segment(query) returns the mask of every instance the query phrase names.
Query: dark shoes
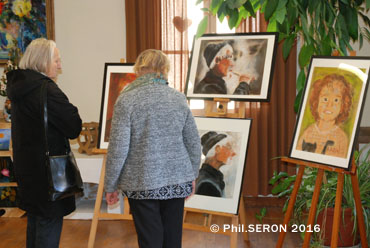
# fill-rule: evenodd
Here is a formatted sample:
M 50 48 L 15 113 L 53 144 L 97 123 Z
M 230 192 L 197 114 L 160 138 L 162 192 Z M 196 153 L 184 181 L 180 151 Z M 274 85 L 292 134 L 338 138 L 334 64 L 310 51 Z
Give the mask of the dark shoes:
M 0 217 L 5 214 L 6 211 L 4 209 L 0 209 Z

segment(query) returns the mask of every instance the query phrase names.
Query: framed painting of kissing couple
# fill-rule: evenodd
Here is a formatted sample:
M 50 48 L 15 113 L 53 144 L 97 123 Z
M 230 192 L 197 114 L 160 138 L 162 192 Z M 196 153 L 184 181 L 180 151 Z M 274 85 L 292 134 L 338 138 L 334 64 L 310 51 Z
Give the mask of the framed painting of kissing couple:
M 370 57 L 335 57 L 313 56 L 311 62 L 299 112 L 292 144 L 291 148 L 290 157 L 318 163 L 326 165 L 350 170 L 351 162 L 356 135 L 360 123 L 362 111 L 369 82 Z
M 227 98 L 232 100 L 245 101 L 269 101 L 270 89 L 274 66 L 278 35 L 277 33 L 245 33 L 241 34 L 207 34 L 194 40 L 191 59 L 190 60 L 185 91 L 187 98 L 202 99 Z

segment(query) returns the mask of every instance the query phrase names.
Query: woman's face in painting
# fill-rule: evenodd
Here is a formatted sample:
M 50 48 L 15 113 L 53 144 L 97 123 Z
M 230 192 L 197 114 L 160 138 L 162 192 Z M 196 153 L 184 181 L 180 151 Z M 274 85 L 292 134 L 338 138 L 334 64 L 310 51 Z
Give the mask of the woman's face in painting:
M 321 120 L 328 121 L 332 121 L 336 119 L 339 114 L 341 110 L 342 104 L 342 93 L 343 87 L 341 82 L 335 81 L 323 87 L 321 91 L 320 91 L 318 108 L 318 112 Z
M 229 142 L 224 145 L 217 145 L 216 148 L 216 159 L 224 164 L 227 164 L 227 161 L 231 158 L 235 156 L 236 154 L 233 150 L 232 146 Z

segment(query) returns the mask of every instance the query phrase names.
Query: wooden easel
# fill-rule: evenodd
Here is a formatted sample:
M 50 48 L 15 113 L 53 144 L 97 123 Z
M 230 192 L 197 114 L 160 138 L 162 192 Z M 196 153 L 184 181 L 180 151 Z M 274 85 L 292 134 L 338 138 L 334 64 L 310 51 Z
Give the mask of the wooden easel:
M 227 217 L 231 218 L 231 223 L 233 226 L 237 226 L 240 224 L 246 228 L 246 220 L 245 207 L 243 198 L 243 194 L 241 194 L 239 205 L 239 214 L 233 214 L 214 211 L 203 210 L 199 209 L 191 208 L 185 208 L 184 217 L 184 222 L 183 227 L 187 229 L 206 232 L 213 232 L 210 230 L 213 216 L 218 216 Z M 245 103 L 239 102 L 239 105 L 237 109 L 235 109 L 234 113 L 229 113 L 228 110 L 227 105 L 230 99 L 216 98 L 212 101 L 205 101 L 205 116 L 210 117 L 217 117 L 240 118 L 245 118 Z M 204 215 L 204 220 L 202 225 L 190 223 L 186 222 L 186 215 L 190 212 L 200 213 Z M 230 235 L 230 248 L 237 248 L 237 242 L 238 232 L 233 232 L 229 230 L 224 232 L 221 227 L 219 232 L 214 232 L 212 233 L 219 234 Z M 243 232 L 244 241 L 249 241 L 248 232 Z
M 98 189 L 95 204 L 93 217 L 91 226 L 90 231 L 88 243 L 88 248 L 93 248 L 94 246 L 97 229 L 98 222 L 100 219 L 104 219 L 127 220 L 132 220 L 132 216 L 129 212 L 129 205 L 128 201 L 126 197 L 124 199 L 124 205 L 123 214 L 107 213 L 101 213 L 101 205 L 103 197 L 104 189 L 104 182 L 106 163 L 106 159 L 107 149 L 93 149 L 93 154 L 104 154 L 103 162 L 101 170 Z
M 284 220 L 283 225 L 287 226 L 291 217 L 299 188 L 301 184 L 303 174 L 306 166 L 319 169 L 317 176 L 307 223 L 307 226 L 313 226 L 320 192 L 320 188 L 323 180 L 324 170 L 330 171 L 338 173 L 338 182 L 337 186 L 333 225 L 331 241 L 331 248 L 337 247 L 341 212 L 341 206 L 343 191 L 344 179 L 344 175 L 347 174 L 351 176 L 352 187 L 355 200 L 356 210 L 362 248 L 368 248 L 363 212 L 362 211 L 362 205 L 360 197 L 359 185 L 357 175 L 356 165 L 354 159 L 352 161 L 351 171 L 347 171 L 343 169 L 330 167 L 315 163 L 289 158 L 282 158 L 282 161 L 286 162 L 289 164 L 299 165 L 299 170 L 295 182 L 293 190 L 291 194 Z M 305 232 L 304 241 L 302 247 L 309 247 L 310 240 L 312 232 Z M 276 247 L 281 248 L 283 244 L 286 232 L 282 231 L 279 236 Z
M 95 148 L 91 150 L 93 154 L 104 154 L 102 167 L 101 170 L 98 189 L 95 204 L 93 217 L 91 226 L 90 231 L 88 243 L 88 248 L 93 248 L 94 246 L 98 223 L 99 219 L 104 219 L 127 220 L 133 220 L 132 216 L 129 211 L 129 205 L 128 200 L 125 196 L 123 199 L 123 214 L 109 213 L 101 213 L 101 205 L 103 197 L 104 191 L 104 179 L 105 175 L 106 163 L 107 149 L 99 149 Z M 120 63 L 125 63 L 125 59 L 120 59 Z
M 245 103 L 243 102 L 238 102 L 239 106 L 238 106 L 237 110 L 235 110 L 233 114 L 228 111 L 228 102 L 230 102 L 230 99 L 222 98 L 216 98 L 212 101 L 205 101 L 205 116 L 210 117 L 217 117 L 238 118 L 245 118 Z

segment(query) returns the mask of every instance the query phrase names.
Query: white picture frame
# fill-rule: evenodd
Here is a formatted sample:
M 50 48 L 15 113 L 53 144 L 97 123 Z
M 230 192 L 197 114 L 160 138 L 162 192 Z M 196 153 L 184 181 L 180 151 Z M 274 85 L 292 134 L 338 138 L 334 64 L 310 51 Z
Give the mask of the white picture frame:
M 220 167 L 219 170 L 223 174 L 225 186 L 223 196 L 212 196 L 197 194 L 197 192 L 185 202 L 185 207 L 211 211 L 221 212 L 234 214 L 238 214 L 239 202 L 242 189 L 244 172 L 248 145 L 252 120 L 250 119 L 213 118 L 201 117 L 194 117 L 202 140 L 202 161 L 200 166 L 200 170 L 206 161 L 206 157 L 210 151 L 205 155 L 204 155 L 206 143 L 210 144 L 204 137 L 210 132 L 216 134 L 212 137 L 217 137 L 217 135 L 227 135 L 227 137 L 212 146 L 214 147 L 223 142 L 227 145 L 231 145 L 232 148 L 235 154 L 228 163 Z M 195 182 L 199 183 L 199 176 Z

